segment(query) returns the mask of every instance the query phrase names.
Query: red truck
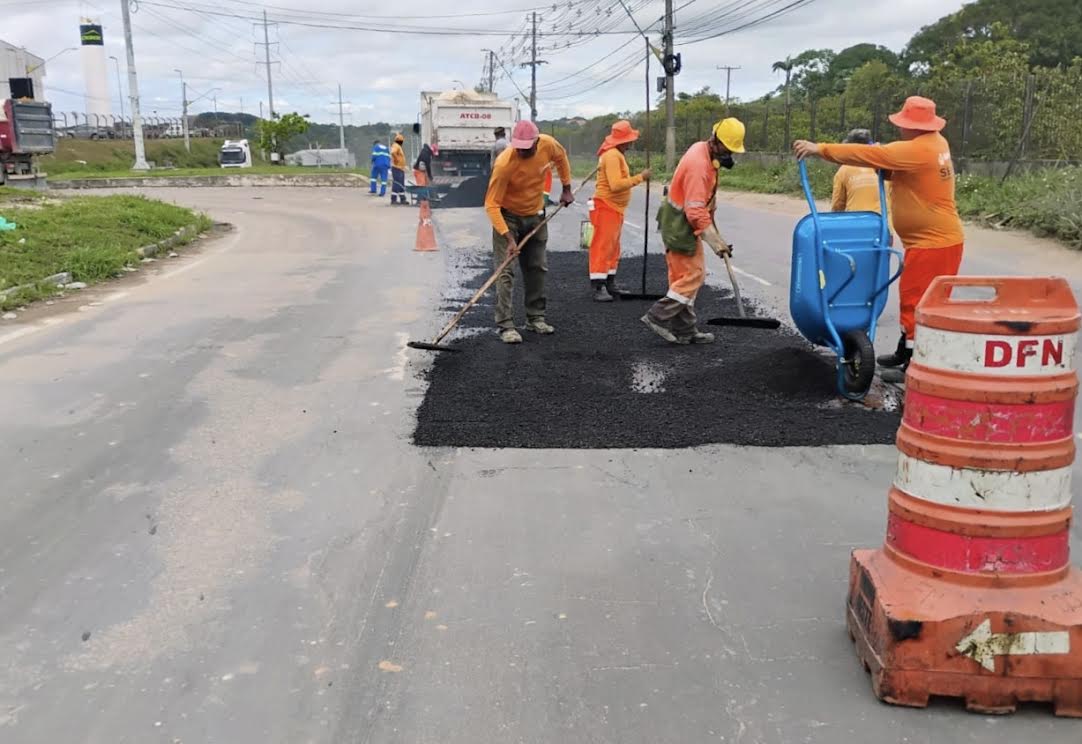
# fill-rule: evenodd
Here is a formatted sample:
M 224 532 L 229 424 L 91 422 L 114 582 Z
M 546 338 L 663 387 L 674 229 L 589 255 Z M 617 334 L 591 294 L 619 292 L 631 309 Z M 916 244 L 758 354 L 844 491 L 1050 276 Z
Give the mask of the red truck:
M 35 156 L 52 153 L 55 148 L 55 131 L 50 103 L 23 99 L 5 99 L 0 108 L 0 185 L 37 187 L 44 185 L 44 174 L 38 174 L 34 161 Z

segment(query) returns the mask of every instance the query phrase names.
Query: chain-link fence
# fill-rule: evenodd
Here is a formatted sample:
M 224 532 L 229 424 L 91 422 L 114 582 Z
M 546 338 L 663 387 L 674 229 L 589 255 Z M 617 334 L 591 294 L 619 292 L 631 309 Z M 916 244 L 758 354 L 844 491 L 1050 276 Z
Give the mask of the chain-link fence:
M 1022 161 L 1046 164 L 1079 164 L 1082 160 L 1082 65 L 1069 68 L 1042 69 L 1030 75 L 999 75 L 941 84 L 898 83 L 897 89 L 883 89 L 863 93 L 847 91 L 819 98 L 794 97 L 786 107 L 784 94 L 726 106 L 722 101 L 699 98 L 678 102 L 675 120 L 676 153 L 707 136 L 713 123 L 727 114 L 741 119 L 747 127 L 747 150 L 770 153 L 788 152 L 792 140 L 839 141 L 853 128 L 868 128 L 879 143 L 895 140 L 898 130 L 889 123 L 889 115 L 899 109 L 908 95 L 923 95 L 936 101 L 938 112 L 948 121 L 944 134 L 951 144 L 954 157 L 964 169 L 965 161 Z M 604 118 L 545 125 L 545 130 L 555 134 L 576 158 L 592 157 L 614 120 L 628 117 L 644 134 L 635 149 L 664 152 L 665 122 L 663 111 L 654 110 L 647 137 L 645 115 L 625 113 Z

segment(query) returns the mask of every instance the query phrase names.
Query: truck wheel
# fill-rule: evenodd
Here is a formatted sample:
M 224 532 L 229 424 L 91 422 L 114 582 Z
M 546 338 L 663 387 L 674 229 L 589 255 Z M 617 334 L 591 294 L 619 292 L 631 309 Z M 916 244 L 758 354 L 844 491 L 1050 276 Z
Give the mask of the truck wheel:
M 844 384 L 848 392 L 856 394 L 862 394 L 867 392 L 873 380 L 876 365 L 874 347 L 864 331 L 855 330 L 843 334 L 842 339 L 844 354 L 838 363 L 844 366 Z

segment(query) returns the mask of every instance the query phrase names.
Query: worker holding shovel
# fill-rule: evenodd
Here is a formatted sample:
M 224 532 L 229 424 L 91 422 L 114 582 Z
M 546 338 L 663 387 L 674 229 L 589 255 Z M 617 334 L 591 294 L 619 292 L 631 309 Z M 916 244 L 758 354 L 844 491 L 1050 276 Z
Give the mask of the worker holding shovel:
M 732 248 L 720 235 L 714 223 L 718 169 L 734 167 L 733 154 L 744 152 L 745 125 L 737 119 L 728 117 L 716 123 L 707 141 L 693 144 L 681 159 L 673 175 L 668 196 L 657 213 L 665 251 L 670 285 L 666 296 L 656 302 L 641 319 L 653 332 L 674 344 L 707 344 L 714 342 L 714 334 L 698 331 L 694 304 L 696 296 L 705 281 L 704 241 L 720 258 L 731 255 Z
M 611 131 L 598 151 L 599 161 L 597 184 L 590 211 L 590 220 L 594 230 L 589 247 L 589 278 L 596 302 L 612 302 L 619 293 L 614 285 L 621 253 L 620 241 L 625 211 L 630 202 L 632 188 L 650 180 L 650 170 L 645 170 L 632 177 L 624 154 L 640 135 L 627 120 L 621 120 L 612 125 Z
M 500 267 L 508 256 L 517 256 L 523 273 L 527 321 L 526 330 L 545 335 L 553 333 L 555 329 L 545 321 L 546 304 L 545 285 L 548 226 L 543 226 L 523 245 L 517 243 L 545 220 L 544 187 L 546 172 L 554 165 L 562 184 L 561 205 L 566 206 L 573 202 L 570 165 L 565 149 L 551 136 L 541 134 L 533 121 L 523 120 L 515 124 L 510 145 L 495 161 L 485 199 L 485 208 L 493 227 L 492 240 L 495 266 Z M 512 298 L 514 271 L 510 263 L 498 276 L 495 318 L 501 341 L 510 344 L 522 343 L 522 337 L 515 328 Z

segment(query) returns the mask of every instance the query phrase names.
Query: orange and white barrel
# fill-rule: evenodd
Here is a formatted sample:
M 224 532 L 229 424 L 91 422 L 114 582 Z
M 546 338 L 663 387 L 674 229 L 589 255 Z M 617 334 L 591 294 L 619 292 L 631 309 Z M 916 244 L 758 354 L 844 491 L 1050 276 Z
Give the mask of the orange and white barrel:
M 917 309 L 914 355 L 908 368 L 903 418 L 897 438 L 898 464 L 889 494 L 886 536 L 881 549 L 852 551 L 846 621 L 860 659 L 871 673 L 874 695 L 890 703 L 924 707 L 933 696 L 962 697 L 970 710 L 1005 714 L 1024 701 L 1048 701 L 1057 715 L 1082 717 L 1082 573 L 1070 563 L 1071 474 L 1075 453 L 1074 414 L 1078 385 L 1074 362 L 1081 313 L 1065 279 L 1037 277 L 940 277 L 931 284 Z M 974 287 L 986 294 L 974 299 Z
M 943 570 L 1017 576 L 1062 571 L 1069 565 L 1069 527 L 1071 516 L 1071 471 L 1075 453 L 1073 423 L 1078 384 L 1074 366 L 1076 336 L 1080 323 L 1078 308 L 1066 281 L 1057 278 L 943 277 L 932 285 L 918 308 L 914 355 L 908 370 L 903 422 L 898 435 L 899 463 L 889 502 L 887 547 L 898 554 Z M 958 298 L 960 288 L 982 287 L 993 295 L 980 300 Z

